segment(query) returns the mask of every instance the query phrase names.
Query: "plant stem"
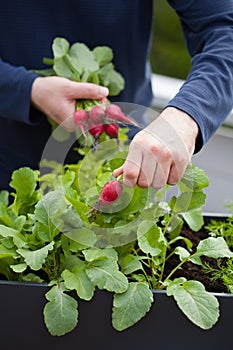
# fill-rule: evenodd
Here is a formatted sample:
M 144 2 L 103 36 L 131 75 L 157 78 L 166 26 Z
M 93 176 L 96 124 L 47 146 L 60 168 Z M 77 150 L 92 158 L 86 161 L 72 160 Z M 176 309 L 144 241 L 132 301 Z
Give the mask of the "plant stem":
M 170 279 L 173 274 L 186 262 L 188 261 L 190 257 L 187 258 L 183 260 L 171 271 L 163 282 L 165 282 Z
M 164 253 L 164 257 L 162 266 L 160 275 L 160 279 L 158 280 L 162 281 L 164 271 L 165 267 L 165 264 L 167 260 L 172 254 L 172 252 L 166 259 L 167 247 L 166 250 Z M 169 219 L 164 227 L 163 232 L 164 238 L 167 231 L 169 225 L 172 220 L 174 213 L 172 216 L 172 213 Z

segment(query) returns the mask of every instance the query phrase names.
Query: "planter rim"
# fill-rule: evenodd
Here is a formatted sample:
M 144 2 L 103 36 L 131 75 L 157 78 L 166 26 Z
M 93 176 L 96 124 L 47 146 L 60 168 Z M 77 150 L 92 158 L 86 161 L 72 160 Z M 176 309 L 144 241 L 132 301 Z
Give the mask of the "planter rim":
M 214 218 L 215 217 L 219 218 L 223 217 L 221 218 L 226 218 L 231 216 L 231 214 L 222 212 L 203 212 L 203 216 L 206 217 Z
M 0 286 L 3 285 L 15 286 L 32 287 L 48 287 L 50 286 L 46 283 L 38 283 L 28 282 L 10 281 L 0 280 Z M 209 292 L 212 294 L 216 296 L 217 297 L 233 297 L 233 294 L 227 293 L 221 293 Z M 166 291 L 164 290 L 160 290 L 152 289 L 152 293 L 155 294 L 166 294 Z M 96 289 L 96 291 L 100 291 L 102 290 Z

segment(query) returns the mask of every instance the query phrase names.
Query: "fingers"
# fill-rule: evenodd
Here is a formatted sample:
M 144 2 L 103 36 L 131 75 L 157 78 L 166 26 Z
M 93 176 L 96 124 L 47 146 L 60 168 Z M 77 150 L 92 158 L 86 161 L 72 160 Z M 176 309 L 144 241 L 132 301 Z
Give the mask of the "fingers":
M 142 160 L 142 154 L 140 144 L 137 143 L 133 141 L 130 146 L 129 148 L 129 152 L 125 162 L 123 166 L 123 182 L 126 186 L 131 187 L 135 186 L 138 181 L 138 180 L 140 173 L 141 166 Z
M 169 172 L 168 177 L 167 183 L 170 185 L 175 185 L 183 176 L 185 171 L 188 164 L 188 162 L 186 163 L 184 163 L 183 166 L 181 166 L 178 168 L 175 163 L 172 164 Z
M 141 159 L 133 156 L 133 154 L 131 158 L 131 156 L 127 157 L 126 161 L 125 161 L 124 165 L 119 168 L 114 170 L 113 175 L 115 177 L 117 177 L 123 174 L 123 183 L 128 187 L 132 187 L 136 185 L 140 172 L 140 167 Z M 137 155 L 135 154 L 137 153 L 133 152 L 134 155 Z
M 123 166 L 113 172 L 113 176 L 117 177 L 123 173 L 123 183 L 128 187 L 132 187 L 136 185 L 143 188 L 152 187 L 156 189 L 163 188 L 167 184 L 171 185 L 175 185 L 180 180 L 183 175 L 187 165 L 186 162 L 182 162 L 182 164 L 179 164 L 172 159 L 171 153 L 169 157 L 161 155 L 156 157 L 152 152 L 148 151 L 143 153 L 137 159 L 129 153 L 127 158 Z M 179 171 L 176 169 L 179 168 Z
M 76 99 L 80 99 L 84 98 L 89 99 L 102 99 L 108 95 L 109 91 L 106 87 L 90 83 L 78 82 L 70 82 L 70 98 Z
M 142 157 L 141 167 L 137 181 L 137 183 L 140 187 L 145 188 L 153 185 L 154 174 L 156 173 L 158 163 L 157 165 L 157 162 L 156 157 L 152 152 L 144 150 Z
M 114 176 L 123 174 L 123 182 L 126 186 L 131 187 L 137 185 L 143 188 L 152 187 L 158 189 L 164 187 L 167 183 L 174 184 L 179 180 L 177 174 L 176 167 L 173 163 L 171 156 L 164 156 L 160 154 L 160 156 L 156 156 L 152 151 L 144 149 L 141 153 L 138 158 L 134 156 L 136 154 L 134 149 L 131 149 L 133 153 L 129 152 L 126 160 L 122 167 L 116 170 L 113 174 Z M 159 154 L 159 148 L 158 151 Z
M 113 171 L 113 176 L 116 178 L 123 174 L 123 166 L 122 166 L 118 168 Z
M 102 100 L 107 97 L 109 90 L 105 87 L 94 84 L 82 82 L 75 82 L 62 77 L 52 76 L 50 77 L 40 77 L 36 78 L 32 86 L 31 97 L 31 104 L 38 109 L 58 124 L 62 125 L 62 127 L 71 132 L 75 130 L 75 124 L 73 120 L 73 116 L 75 111 L 76 99 L 95 99 Z
M 198 128 L 195 122 L 185 113 L 170 108 L 160 118 L 145 129 L 139 132 L 134 138 L 130 145 L 128 154 L 123 166 L 115 171 L 113 176 L 123 174 L 123 183 L 127 186 L 133 186 L 136 184 L 141 187 L 152 187 L 156 189 L 163 188 L 166 184 L 173 185 L 180 181 L 193 154 Z
M 91 83 L 83 82 L 75 82 L 65 78 L 61 77 L 53 76 L 45 77 L 41 78 L 41 77 L 36 78 L 33 84 L 32 89 L 31 97 L 33 102 L 45 97 L 49 94 L 55 95 L 65 99 L 70 99 L 75 100 L 80 98 L 93 99 L 102 99 L 108 96 L 109 91 L 106 87 Z
M 155 170 L 151 186 L 156 189 L 159 189 L 164 187 L 168 182 L 168 180 L 170 172 L 170 165 L 166 166 L 168 167 L 164 166 L 163 167 L 159 164 L 157 164 L 156 170 Z

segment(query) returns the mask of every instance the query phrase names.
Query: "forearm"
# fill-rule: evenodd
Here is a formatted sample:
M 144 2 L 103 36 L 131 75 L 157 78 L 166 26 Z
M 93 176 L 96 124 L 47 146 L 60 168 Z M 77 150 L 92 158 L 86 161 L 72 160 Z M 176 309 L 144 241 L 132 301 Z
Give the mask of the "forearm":
M 199 139 L 200 143 L 196 150 L 200 149 L 208 140 L 220 126 L 230 112 L 233 106 L 233 61 L 228 60 L 228 63 L 225 58 L 217 57 L 214 53 L 203 53 L 193 60 L 193 67 L 186 81 L 176 96 L 169 102 L 168 106 L 172 106 L 182 110 L 193 117 L 193 119 L 199 124 L 201 138 Z M 222 45 L 222 50 L 227 50 L 227 48 Z M 231 46 L 233 47 L 233 36 Z
M 15 67 L 1 60 L 0 61 L 0 117 L 23 122 L 29 124 L 33 121 L 30 118 L 31 89 L 33 82 L 37 76 L 37 75 L 28 71 L 23 67 Z
M 233 107 L 233 56 L 232 52 L 233 44 L 233 0 L 211 2 L 208 0 L 198 0 L 190 6 L 194 8 L 185 7 L 182 1 L 170 2 L 179 13 L 183 26 L 188 48 L 192 58 L 192 69 L 185 83 L 182 87 L 177 95 L 170 101 L 168 105 L 181 109 L 191 116 L 199 124 L 200 133 L 199 144 L 197 144 L 196 151 L 198 151 L 208 140 L 222 123 Z M 189 12 L 193 10 L 192 16 Z

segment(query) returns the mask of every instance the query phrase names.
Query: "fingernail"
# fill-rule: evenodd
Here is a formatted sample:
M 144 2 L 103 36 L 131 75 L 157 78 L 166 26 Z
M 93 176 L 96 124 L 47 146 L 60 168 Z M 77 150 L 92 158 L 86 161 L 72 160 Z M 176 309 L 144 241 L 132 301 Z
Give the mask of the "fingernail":
M 100 89 L 100 95 L 103 97 L 107 96 L 109 92 L 108 88 L 101 86 Z

